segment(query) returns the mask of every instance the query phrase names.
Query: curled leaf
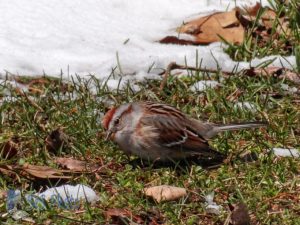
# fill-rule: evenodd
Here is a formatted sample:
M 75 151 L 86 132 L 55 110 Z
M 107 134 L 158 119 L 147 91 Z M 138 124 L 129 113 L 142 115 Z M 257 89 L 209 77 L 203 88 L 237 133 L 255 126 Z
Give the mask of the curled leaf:
M 187 192 L 185 188 L 176 187 L 172 186 L 164 185 L 160 185 L 162 186 L 157 186 L 146 188 L 144 190 L 144 194 L 145 192 L 146 196 L 152 197 L 155 201 L 159 202 L 164 201 L 170 201 L 175 200 L 187 195 Z
M 78 160 L 71 158 L 67 158 L 57 157 L 55 160 L 56 163 L 65 168 L 70 170 L 78 172 L 89 171 L 93 171 L 98 169 L 99 167 L 100 166 L 96 164 L 92 164 L 84 161 Z
M 240 23 L 237 17 L 238 12 L 236 8 L 231 11 L 227 12 L 220 12 L 193 20 L 182 26 L 178 30 L 179 33 L 184 33 L 192 35 L 195 37 L 195 41 L 200 44 L 208 44 L 214 42 L 221 41 L 223 37 L 227 41 L 231 43 L 242 43 L 244 39 L 244 35 L 245 29 Z
M 46 166 L 41 166 L 26 164 L 25 163 L 21 169 L 26 173 L 31 176 L 36 178 L 49 179 L 69 179 L 72 177 L 70 176 L 66 176 L 65 177 L 64 172 L 67 172 L 63 170 L 60 170 Z

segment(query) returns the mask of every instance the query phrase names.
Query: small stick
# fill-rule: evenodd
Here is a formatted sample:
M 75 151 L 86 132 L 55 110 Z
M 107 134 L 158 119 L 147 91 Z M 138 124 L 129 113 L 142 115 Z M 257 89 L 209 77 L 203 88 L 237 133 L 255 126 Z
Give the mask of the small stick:
M 258 76 L 256 75 L 266 76 L 270 75 L 272 76 L 276 76 L 282 79 L 286 78 L 287 79 L 295 83 L 296 84 L 300 84 L 300 74 L 289 69 L 286 68 L 274 67 L 256 68 L 250 67 L 252 68 L 244 69 L 240 72 L 242 72 L 246 75 L 251 76 Z M 229 76 L 235 74 L 235 72 L 222 71 L 214 69 L 199 68 L 188 66 L 179 65 L 174 62 L 171 62 L 168 66 L 164 73 L 162 75 L 164 76 L 160 86 L 160 91 L 161 89 L 162 91 L 166 84 L 171 71 L 175 69 L 188 70 L 203 72 L 214 73 L 222 72 L 222 74 L 228 77 Z
M 163 89 L 167 82 L 167 78 L 169 77 L 171 70 L 178 68 L 179 64 L 178 66 L 175 62 L 171 62 L 168 66 L 164 74 L 164 76 L 160 86 L 160 90 L 164 90 Z
M 199 68 L 188 66 L 179 65 L 174 62 L 171 62 L 168 66 L 164 74 L 162 75 L 164 76 L 160 86 L 160 90 L 163 90 L 167 82 L 167 80 L 169 76 L 171 71 L 175 69 L 188 70 L 198 71 L 203 72 L 216 73 L 221 72 L 218 70 L 202 68 Z M 233 73 L 234 72 L 220 71 L 224 74 L 227 75 L 232 75 Z

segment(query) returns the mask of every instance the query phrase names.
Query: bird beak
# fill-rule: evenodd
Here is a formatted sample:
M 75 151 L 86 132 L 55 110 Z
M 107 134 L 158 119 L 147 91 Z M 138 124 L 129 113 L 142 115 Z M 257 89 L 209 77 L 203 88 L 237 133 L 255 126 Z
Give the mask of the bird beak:
M 112 134 L 112 131 L 109 130 L 109 132 L 108 130 L 106 136 L 105 141 L 109 140 Z

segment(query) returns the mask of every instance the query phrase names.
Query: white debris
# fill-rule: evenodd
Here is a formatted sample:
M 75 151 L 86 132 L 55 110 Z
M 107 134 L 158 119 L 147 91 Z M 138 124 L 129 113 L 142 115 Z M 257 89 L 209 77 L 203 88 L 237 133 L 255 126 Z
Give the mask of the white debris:
M 49 200 L 53 199 L 54 196 L 60 196 L 61 199 L 65 202 L 70 201 L 68 200 L 72 199 L 76 201 L 85 201 L 89 203 L 94 203 L 99 200 L 99 198 L 96 194 L 94 190 L 87 186 L 80 184 L 79 184 L 75 186 L 69 185 L 63 185 L 59 187 L 56 187 L 50 188 L 44 192 L 43 192 L 37 195 L 41 198 L 44 198 L 45 200 Z
M 214 88 L 221 85 L 219 82 L 215 81 L 205 80 L 201 80 L 203 81 L 199 81 L 191 86 L 190 89 L 192 91 L 204 91 L 210 88 Z
M 213 201 L 214 197 L 214 193 L 212 193 L 214 192 L 210 193 L 205 196 L 206 205 L 205 209 L 206 207 L 206 212 L 209 213 L 213 214 L 218 215 L 221 213 L 222 207 L 218 205 Z
M 254 103 L 246 102 L 237 102 L 234 104 L 234 108 L 236 109 L 240 109 L 249 111 L 255 113 L 253 112 L 257 112 L 257 108 L 256 105 L 252 104 Z
M 272 149 L 273 153 L 277 156 L 288 157 L 296 157 L 296 158 L 300 157 L 300 151 L 297 149 L 292 149 L 278 148 L 274 148 Z
M 281 89 L 288 92 L 288 93 L 293 94 L 298 92 L 298 89 L 295 87 L 290 87 L 289 85 L 285 84 L 282 83 L 281 85 Z
M 165 201 L 169 201 L 176 200 L 187 195 L 187 192 L 185 188 L 178 187 L 166 185 L 162 185 L 158 186 L 155 186 L 147 188 L 144 189 L 145 195 L 151 197 L 157 201 L 158 202 Z
M 26 204 L 28 204 L 33 208 L 42 210 L 47 208 L 47 205 L 51 204 L 50 205 L 65 209 L 75 209 L 79 207 L 83 203 L 88 203 L 93 204 L 99 200 L 99 198 L 93 189 L 87 186 L 80 184 L 75 186 L 69 185 L 64 185 L 57 187 L 50 188 L 45 191 L 41 193 L 33 194 L 25 194 L 24 196 Z M 9 190 L 7 200 L 6 207 L 9 212 L 14 212 L 25 204 L 21 196 L 21 192 L 18 190 Z

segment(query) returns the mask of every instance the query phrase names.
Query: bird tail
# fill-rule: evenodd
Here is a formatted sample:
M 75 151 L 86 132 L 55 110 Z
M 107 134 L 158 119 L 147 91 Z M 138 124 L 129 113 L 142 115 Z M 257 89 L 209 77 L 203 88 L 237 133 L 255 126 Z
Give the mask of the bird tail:
M 268 125 L 269 124 L 265 121 L 259 122 L 261 121 L 256 121 L 258 122 L 251 122 L 239 123 L 224 125 L 216 125 L 210 130 L 208 132 L 206 136 L 209 138 L 213 137 L 219 133 L 220 132 L 226 131 L 230 131 L 244 129 L 255 128 L 264 127 Z

